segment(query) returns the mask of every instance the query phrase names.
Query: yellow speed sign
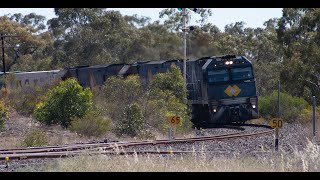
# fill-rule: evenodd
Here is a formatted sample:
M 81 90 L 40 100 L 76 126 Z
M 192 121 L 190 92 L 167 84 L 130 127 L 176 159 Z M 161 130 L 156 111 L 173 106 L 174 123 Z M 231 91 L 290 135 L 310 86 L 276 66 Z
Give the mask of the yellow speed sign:
M 283 120 L 278 118 L 273 118 L 275 119 L 270 120 L 268 124 L 270 126 L 273 128 L 282 128 L 283 126 Z
M 178 116 L 172 116 L 168 117 L 168 122 L 172 124 L 176 125 L 180 123 L 180 117 Z

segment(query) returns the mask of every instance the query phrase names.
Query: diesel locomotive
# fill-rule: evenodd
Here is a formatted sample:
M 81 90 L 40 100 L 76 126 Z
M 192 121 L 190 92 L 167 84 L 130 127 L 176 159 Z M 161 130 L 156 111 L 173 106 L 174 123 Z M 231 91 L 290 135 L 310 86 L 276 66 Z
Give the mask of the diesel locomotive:
M 248 59 L 243 56 L 226 55 L 226 56 L 205 57 L 197 60 L 188 61 L 187 66 L 187 87 L 189 94 L 188 99 L 188 103 L 192 111 L 192 121 L 197 126 L 205 126 L 211 124 L 228 124 L 234 122 L 239 123 L 243 123 L 248 120 L 258 118 L 258 98 L 256 92 L 256 87 L 254 74 L 252 64 Z

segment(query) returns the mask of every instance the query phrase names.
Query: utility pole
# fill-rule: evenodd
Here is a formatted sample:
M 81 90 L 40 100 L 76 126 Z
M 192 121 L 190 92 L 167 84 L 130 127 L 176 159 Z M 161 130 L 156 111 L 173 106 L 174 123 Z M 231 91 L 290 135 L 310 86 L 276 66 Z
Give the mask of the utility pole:
M 184 52 L 183 67 L 183 73 L 185 83 L 187 81 L 186 78 L 186 58 L 187 60 L 186 55 L 186 16 L 187 16 L 186 12 L 186 8 L 183 8 L 183 30 L 184 28 L 183 33 L 183 38 L 184 48 Z
M 4 38 L 6 37 L 10 37 L 8 38 L 13 37 L 20 37 L 22 36 L 10 35 L 6 35 L 3 33 L 0 34 L 1 39 L 1 43 L 2 55 L 3 71 L 4 77 L 6 73 L 5 58 L 4 49 L 7 48 L 18 48 L 19 46 L 20 45 L 12 46 L 4 46 Z
M 1 36 L 2 46 L 2 57 L 3 69 L 4 77 L 6 72 L 5 69 L 6 69 L 5 66 L 5 62 L 4 47 L 4 35 L 2 32 Z

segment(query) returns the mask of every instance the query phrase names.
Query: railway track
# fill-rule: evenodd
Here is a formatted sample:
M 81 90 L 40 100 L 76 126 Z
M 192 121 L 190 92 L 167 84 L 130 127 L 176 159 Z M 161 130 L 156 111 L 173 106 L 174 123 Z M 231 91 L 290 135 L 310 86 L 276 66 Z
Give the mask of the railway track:
M 84 153 L 84 152 L 92 154 L 115 154 L 119 155 L 136 153 L 139 154 L 168 154 L 195 153 L 192 151 L 124 151 L 119 151 L 120 148 L 132 147 L 133 146 L 160 145 L 167 144 L 188 143 L 192 143 L 200 141 L 218 141 L 234 139 L 239 138 L 245 138 L 266 135 L 272 134 L 274 129 L 269 129 L 260 132 L 250 133 L 239 132 L 230 134 L 217 135 L 213 136 L 205 136 L 189 138 L 178 138 L 171 140 L 153 140 L 141 141 L 119 142 L 112 142 L 106 143 L 102 142 L 98 143 L 89 143 L 70 145 L 55 146 L 33 147 L 26 148 L 4 149 L 0 149 L 0 161 L 5 161 L 8 157 L 10 161 L 12 160 L 31 159 L 44 158 L 58 158 L 78 155 Z

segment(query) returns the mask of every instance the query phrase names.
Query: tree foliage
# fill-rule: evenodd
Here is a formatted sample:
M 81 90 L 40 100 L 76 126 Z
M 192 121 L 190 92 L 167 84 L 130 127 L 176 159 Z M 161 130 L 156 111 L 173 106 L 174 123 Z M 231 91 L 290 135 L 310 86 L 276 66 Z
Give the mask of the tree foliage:
M 0 17 L 0 33 L 3 33 L 5 35 L 11 35 L 17 37 L 8 37 L 4 38 L 5 46 L 11 46 L 11 48 L 6 48 L 5 52 L 6 66 L 6 71 L 12 71 L 16 70 L 23 71 L 48 70 L 52 68 L 50 65 L 51 57 L 52 45 L 53 41 L 52 36 L 50 32 L 44 30 L 44 23 L 45 17 L 32 13 L 24 16 L 20 14 L 15 14 L 11 16 L 6 15 Z M 20 45 L 18 48 L 12 48 L 16 45 Z M 2 63 L 0 67 L 2 70 Z
M 303 97 L 310 102 L 311 98 L 311 95 L 316 95 L 318 102 L 320 99 L 320 43 L 319 38 L 320 36 L 318 24 L 320 17 L 320 9 L 316 8 L 283 8 L 283 14 L 278 23 L 277 33 L 279 42 L 285 54 L 283 64 L 283 69 L 279 78 L 283 81 L 284 87 L 289 93 L 295 96 Z
M 164 132 L 166 131 L 169 125 L 167 121 L 168 116 L 176 115 L 181 117 L 181 123 L 178 127 L 178 132 L 186 132 L 191 128 L 191 123 L 187 106 L 185 103 L 187 94 L 186 91 L 186 86 L 181 73 L 178 67 L 172 66 L 168 72 L 156 74 L 153 79 L 148 85 L 150 87 L 143 87 L 139 76 L 135 75 L 124 78 L 122 77 L 111 77 L 106 80 L 104 88 L 107 115 L 111 117 L 115 126 L 114 128 L 118 135 L 124 135 L 137 136 L 143 135 L 150 126 Z
M 186 85 L 181 72 L 178 66 L 172 65 L 169 71 L 165 73 L 160 73 L 156 74 L 151 82 L 149 91 L 148 96 L 148 100 L 146 107 L 147 110 L 146 113 L 149 120 L 150 124 L 165 132 L 169 126 L 167 119 L 170 116 L 177 116 L 181 117 L 181 122 L 178 126 L 178 130 L 181 132 L 188 132 L 191 126 L 191 122 L 190 120 L 189 113 L 186 102 L 187 98 L 187 94 Z
M 128 104 L 123 110 L 122 114 L 120 116 L 120 120 L 119 118 L 116 122 L 116 129 L 115 127 L 116 132 L 119 136 L 128 135 L 132 137 L 138 136 L 142 131 L 144 128 L 145 118 L 144 120 L 142 109 L 140 105 L 136 103 L 132 103 L 134 104 Z
M 159 13 L 159 17 L 163 19 L 164 23 L 157 21 L 152 22 L 148 17 L 133 15 L 122 15 L 119 11 L 115 11 L 104 8 L 55 8 L 56 17 L 47 21 L 43 16 L 32 13 L 24 16 L 20 14 L 0 16 L 0 33 L 19 36 L 19 38 L 5 38 L 5 45 L 12 45 L 20 44 L 19 49 L 8 48 L 5 52 L 7 71 L 22 71 L 58 69 L 81 65 L 90 65 L 114 63 L 130 63 L 147 60 L 160 60 L 179 59 L 183 58 L 182 19 L 182 11 L 178 11 L 177 8 L 167 8 Z M 269 96 L 277 87 L 277 81 L 281 79 L 281 88 L 290 95 L 300 97 L 309 102 L 314 94 L 320 102 L 320 37 L 319 30 L 320 8 L 284 8 L 282 17 L 269 19 L 264 23 L 264 27 L 252 28 L 246 27 L 246 23 L 241 21 L 228 24 L 221 30 L 214 24 L 207 21 L 212 14 L 211 9 L 201 8 L 199 15 L 188 10 L 188 25 L 194 25 L 195 29 L 187 33 L 187 58 L 190 59 L 208 56 L 228 54 L 244 55 L 252 61 L 256 78 L 258 95 L 263 96 Z M 138 101 L 143 110 L 144 118 L 148 119 L 148 114 L 145 107 L 149 103 L 148 108 L 156 107 L 157 103 L 164 107 L 172 106 L 150 97 L 167 98 L 172 102 L 182 103 L 184 91 L 176 92 L 172 89 L 181 89 L 182 84 L 170 84 L 181 79 L 171 79 L 163 74 L 156 77 L 150 92 L 143 92 L 136 78 L 134 83 L 121 79 L 110 79 L 109 83 L 118 84 L 122 81 L 131 85 L 137 89 L 127 86 L 109 87 L 108 104 L 110 111 L 121 106 L 122 110 L 128 105 Z M 112 105 L 113 98 L 118 98 L 123 101 L 125 105 Z M 120 88 L 127 89 L 117 96 L 115 92 Z M 194 24 L 190 24 L 190 18 L 195 18 L 199 21 Z M 167 109 L 162 109 L 159 118 Z M 126 96 L 125 92 L 134 96 Z M 44 28 L 47 22 L 48 29 Z M 134 91 L 140 95 L 132 94 Z M 141 93 L 145 93 L 142 98 Z
M 44 102 L 40 102 L 37 106 L 35 110 L 35 118 L 39 121 L 48 125 L 55 124 L 59 124 L 67 128 L 70 125 L 72 118 L 78 117 L 79 118 L 83 117 L 84 115 L 92 109 L 92 93 L 89 88 L 83 89 L 75 79 L 69 79 L 62 82 L 56 87 L 50 90 L 49 91 L 46 96 L 47 98 Z
M 302 98 L 294 97 L 288 94 L 280 92 L 280 114 L 281 118 L 288 122 L 295 122 L 302 113 L 303 110 L 308 108 L 309 107 L 310 107 L 308 103 L 303 99 Z M 278 117 L 278 110 L 277 106 L 278 100 L 278 94 L 275 90 L 271 95 L 261 97 L 259 101 L 259 105 L 261 116 L 268 119 Z
M 185 101 L 187 97 L 187 93 L 186 84 L 183 78 L 180 68 L 174 65 L 173 64 L 167 73 L 160 73 L 156 74 L 151 83 L 151 90 L 160 91 L 170 91 L 175 96 L 182 102 L 184 102 Z

